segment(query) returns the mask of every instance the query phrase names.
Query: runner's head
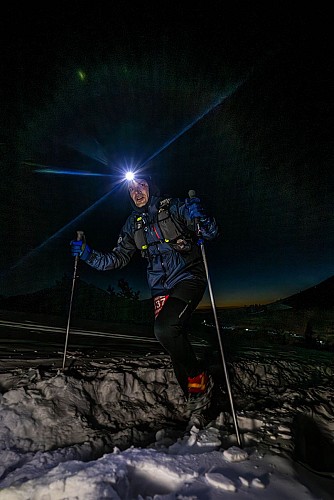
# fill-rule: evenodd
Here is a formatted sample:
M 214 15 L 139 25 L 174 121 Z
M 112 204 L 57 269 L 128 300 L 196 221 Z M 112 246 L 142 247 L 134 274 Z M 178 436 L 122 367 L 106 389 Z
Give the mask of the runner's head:
M 159 197 L 160 193 L 159 189 L 152 180 L 151 176 L 147 175 L 142 175 L 128 181 L 128 190 L 131 200 L 132 204 L 136 208 L 143 209 L 150 202 L 152 197 Z

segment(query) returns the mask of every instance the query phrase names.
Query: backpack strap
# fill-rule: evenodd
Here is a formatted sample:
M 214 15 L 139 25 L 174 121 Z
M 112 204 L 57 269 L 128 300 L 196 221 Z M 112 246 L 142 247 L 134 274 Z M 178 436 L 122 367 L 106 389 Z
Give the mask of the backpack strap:
M 166 243 L 167 242 L 171 242 L 182 236 L 184 232 L 176 222 L 171 214 L 170 208 L 171 198 L 165 198 L 167 199 L 161 200 L 158 212 L 158 225 L 161 232 Z
M 136 246 L 139 250 L 146 250 L 148 246 L 146 235 L 144 227 L 145 225 L 143 217 L 141 215 L 135 214 L 135 218 L 134 239 Z
M 193 243 L 193 237 L 191 233 L 185 225 L 181 225 L 173 216 L 172 212 L 170 209 L 172 198 L 168 198 L 161 201 L 158 213 L 158 222 L 159 228 L 163 236 L 165 242 L 169 243 L 172 248 L 181 253 L 186 253 L 190 251 L 192 247 Z
M 147 250 L 149 246 L 155 245 L 159 244 L 165 240 L 159 240 L 152 242 L 148 243 L 146 236 L 146 229 L 145 220 L 140 214 L 135 214 L 135 222 L 134 239 L 136 246 L 141 252 L 143 257 L 147 257 Z

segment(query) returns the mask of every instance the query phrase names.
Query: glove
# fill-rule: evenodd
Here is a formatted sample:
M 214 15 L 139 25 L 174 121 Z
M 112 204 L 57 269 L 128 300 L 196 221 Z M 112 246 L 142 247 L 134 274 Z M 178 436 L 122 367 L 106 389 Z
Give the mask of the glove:
M 201 203 L 199 198 L 194 197 L 192 198 L 188 198 L 184 201 L 188 209 L 190 219 L 198 219 L 203 220 L 207 219 L 207 217 L 204 213 L 203 209 L 200 203 Z
M 81 240 L 73 240 L 70 242 L 71 248 L 71 253 L 73 257 L 77 257 L 84 261 L 87 261 L 91 253 L 91 249 L 90 248 L 86 243 L 85 241 Z

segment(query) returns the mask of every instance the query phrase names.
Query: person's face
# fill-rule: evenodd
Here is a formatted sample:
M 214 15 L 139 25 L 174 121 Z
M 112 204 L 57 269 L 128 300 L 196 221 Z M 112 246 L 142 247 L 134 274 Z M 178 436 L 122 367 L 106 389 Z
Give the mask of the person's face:
M 137 180 L 132 180 L 129 184 L 129 193 L 131 198 L 137 207 L 140 208 L 146 205 L 149 199 L 149 187 L 147 181 L 143 179 L 135 179 Z

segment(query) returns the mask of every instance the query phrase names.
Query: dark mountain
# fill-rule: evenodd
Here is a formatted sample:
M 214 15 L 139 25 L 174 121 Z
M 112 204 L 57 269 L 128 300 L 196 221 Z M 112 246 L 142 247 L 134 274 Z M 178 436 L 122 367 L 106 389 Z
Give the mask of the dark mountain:
M 153 320 L 153 309 L 150 300 L 132 300 L 119 295 L 115 293 L 110 293 L 84 281 L 77 277 L 73 298 L 71 316 L 75 318 L 113 322 L 151 323 Z M 0 298 L 0 309 L 8 311 L 29 312 L 29 313 L 46 314 L 58 316 L 67 317 L 69 313 L 69 309 L 72 285 L 72 277 L 64 275 L 61 280 L 57 281 L 55 285 L 49 288 L 40 290 L 34 293 Z
M 277 302 L 276 304 L 282 304 L 298 310 L 319 308 L 320 309 L 330 309 L 334 307 L 334 275 L 316 285 L 298 293 L 290 296 Z
M 87 283 L 78 278 L 76 284 L 73 300 L 72 313 L 73 318 L 112 322 L 131 322 L 141 324 L 152 323 L 154 319 L 152 305 L 150 300 L 133 300 L 122 297 L 115 293 L 110 293 L 95 286 Z M 72 277 L 65 276 L 53 286 L 30 294 L 5 297 L 0 297 L 0 309 L 8 311 L 27 312 L 68 317 L 72 283 Z M 302 311 L 313 309 L 326 310 L 334 308 L 334 275 L 316 285 L 298 293 L 285 298 L 266 306 L 266 310 L 281 310 Z

